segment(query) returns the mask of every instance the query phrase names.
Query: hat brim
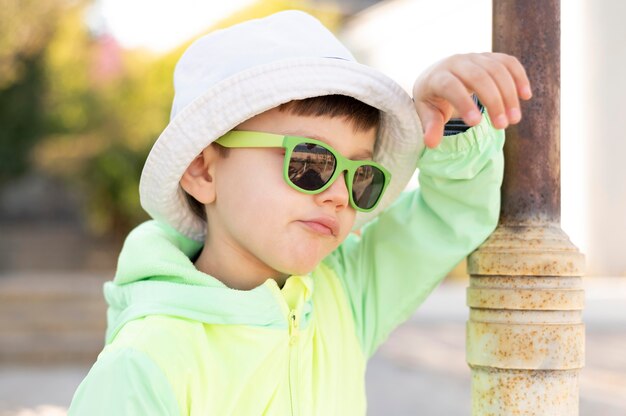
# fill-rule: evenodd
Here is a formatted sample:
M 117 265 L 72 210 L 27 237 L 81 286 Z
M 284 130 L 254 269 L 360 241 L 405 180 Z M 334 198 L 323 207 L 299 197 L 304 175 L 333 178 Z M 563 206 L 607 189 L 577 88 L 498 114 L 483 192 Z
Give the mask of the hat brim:
M 377 208 L 369 213 L 357 213 L 354 229 L 357 229 L 375 217 L 393 202 L 405 188 L 415 169 L 418 157 L 424 145 L 421 125 L 410 97 L 396 82 L 380 72 L 362 64 L 338 58 L 299 58 L 282 60 L 246 69 L 215 84 L 179 112 L 169 123 L 152 147 L 142 171 L 139 188 L 141 205 L 155 220 L 164 222 L 190 238 L 201 242 L 205 239 L 207 224 L 192 213 L 179 186 L 179 182 L 190 163 L 209 144 L 242 122 L 256 115 L 289 101 L 325 95 L 338 94 L 350 96 L 381 110 L 382 116 L 373 158 L 391 172 L 393 178 Z

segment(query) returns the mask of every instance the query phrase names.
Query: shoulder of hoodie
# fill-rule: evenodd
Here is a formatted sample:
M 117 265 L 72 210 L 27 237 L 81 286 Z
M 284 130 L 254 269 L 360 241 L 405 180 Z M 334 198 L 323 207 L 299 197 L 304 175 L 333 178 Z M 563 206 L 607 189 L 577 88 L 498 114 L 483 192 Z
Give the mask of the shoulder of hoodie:
M 112 341 L 103 350 L 97 360 L 103 365 L 136 365 L 139 371 L 135 373 L 135 377 L 158 377 L 160 372 L 172 394 L 181 410 L 189 407 L 188 399 L 193 396 L 192 392 L 196 391 L 206 384 L 206 375 L 211 373 L 210 363 L 207 359 L 207 351 L 209 347 L 204 325 L 201 321 L 166 315 L 150 315 L 127 322 Z M 147 383 L 155 383 L 154 379 Z M 126 370 L 123 375 L 128 376 Z
M 206 339 L 204 326 L 202 322 L 179 317 L 164 315 L 150 315 L 127 322 L 109 345 L 104 348 L 103 353 L 127 349 L 141 352 L 157 364 L 167 374 L 167 368 L 178 368 L 182 369 L 194 365 L 196 358 L 208 347 L 201 342 Z

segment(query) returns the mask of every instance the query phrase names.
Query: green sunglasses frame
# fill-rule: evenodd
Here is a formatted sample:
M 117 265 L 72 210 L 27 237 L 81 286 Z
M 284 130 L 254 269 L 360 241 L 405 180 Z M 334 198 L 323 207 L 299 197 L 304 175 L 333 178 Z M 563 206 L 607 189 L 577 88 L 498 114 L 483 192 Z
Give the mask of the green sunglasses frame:
M 314 139 L 300 136 L 284 135 L 253 131 L 232 130 L 214 141 L 224 147 L 233 148 L 257 148 L 282 147 L 286 149 L 284 159 L 283 174 L 285 182 L 290 186 L 300 192 L 307 194 L 317 194 L 322 192 L 332 185 L 342 172 L 348 172 L 345 179 L 351 206 L 356 210 L 362 212 L 369 212 L 375 209 L 379 203 L 391 179 L 391 173 L 378 163 L 371 161 L 357 161 L 346 158 L 324 142 Z M 296 146 L 303 143 L 313 144 L 324 148 L 334 156 L 336 161 L 335 170 L 329 180 L 321 188 L 314 190 L 306 190 L 295 185 L 289 178 L 288 172 L 289 164 L 293 150 Z M 372 207 L 366 209 L 357 206 L 353 198 L 352 184 L 356 170 L 362 166 L 371 166 L 380 170 L 383 174 L 384 182 L 379 197 Z

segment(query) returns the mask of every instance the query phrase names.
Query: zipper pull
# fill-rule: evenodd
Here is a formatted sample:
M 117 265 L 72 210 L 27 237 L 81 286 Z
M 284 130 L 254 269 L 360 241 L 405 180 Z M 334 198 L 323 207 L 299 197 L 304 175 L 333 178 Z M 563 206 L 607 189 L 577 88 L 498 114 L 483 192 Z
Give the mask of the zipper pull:
M 291 310 L 289 315 L 290 327 L 290 345 L 293 345 L 296 341 L 296 340 L 298 333 L 298 329 L 297 314 L 295 310 Z

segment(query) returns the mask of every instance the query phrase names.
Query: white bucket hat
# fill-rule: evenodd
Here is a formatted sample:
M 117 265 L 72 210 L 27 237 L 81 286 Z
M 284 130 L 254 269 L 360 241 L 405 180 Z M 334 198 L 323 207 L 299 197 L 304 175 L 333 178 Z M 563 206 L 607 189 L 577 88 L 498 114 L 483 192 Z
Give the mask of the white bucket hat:
M 381 110 L 381 121 L 373 159 L 387 168 L 392 174 L 392 179 L 378 207 L 370 213 L 357 213 L 355 229 L 359 228 L 389 206 L 405 188 L 415 169 L 418 156 L 424 145 L 420 123 L 410 97 L 396 82 L 378 71 L 358 63 L 348 50 L 315 18 L 301 11 L 283 11 L 261 19 L 251 20 L 201 37 L 187 49 L 177 64 L 174 74 L 175 95 L 169 123 L 151 149 L 143 169 L 139 185 L 141 205 L 153 219 L 166 223 L 193 240 L 204 241 L 208 225 L 192 213 L 179 186 L 179 182 L 190 163 L 212 142 L 242 122 L 260 113 L 292 100 L 335 94 L 350 96 Z

